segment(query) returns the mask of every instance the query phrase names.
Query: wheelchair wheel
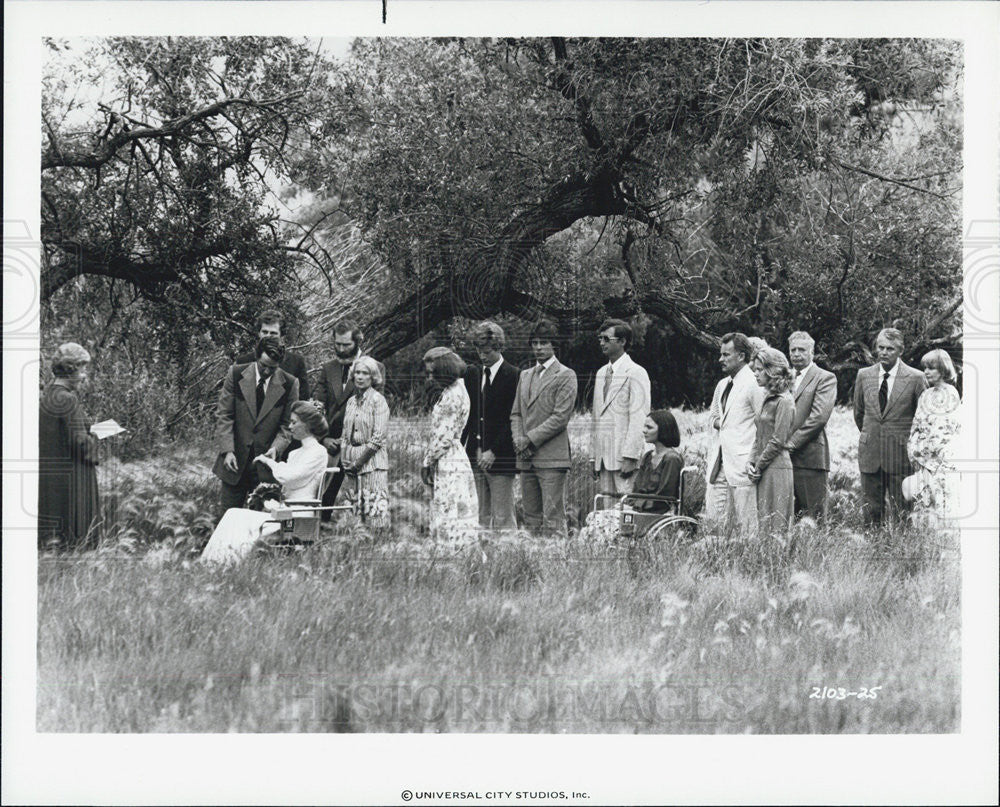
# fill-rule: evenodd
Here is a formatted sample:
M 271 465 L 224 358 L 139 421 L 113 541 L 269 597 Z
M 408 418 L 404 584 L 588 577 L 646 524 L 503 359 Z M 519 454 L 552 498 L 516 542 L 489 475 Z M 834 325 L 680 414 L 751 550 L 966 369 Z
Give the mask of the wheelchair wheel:
M 678 515 L 668 515 L 660 519 L 647 530 L 644 537 L 647 541 L 662 540 L 666 539 L 679 543 L 689 543 L 698 523 L 693 517 Z

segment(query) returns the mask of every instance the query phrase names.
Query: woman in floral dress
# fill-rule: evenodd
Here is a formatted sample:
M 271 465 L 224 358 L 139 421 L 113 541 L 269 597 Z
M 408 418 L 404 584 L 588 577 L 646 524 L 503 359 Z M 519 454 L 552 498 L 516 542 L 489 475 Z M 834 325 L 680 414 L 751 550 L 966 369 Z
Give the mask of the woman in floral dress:
M 953 462 L 955 441 L 960 429 L 959 414 L 960 397 L 953 383 L 956 378 L 955 366 L 947 352 L 937 349 L 929 352 L 922 357 L 921 364 L 929 386 L 919 397 L 908 442 L 908 451 L 914 473 L 906 482 L 908 497 L 913 503 L 914 519 L 947 520 L 956 517 L 959 477 Z
M 473 473 L 466 453 L 461 442 L 461 435 L 469 416 L 470 402 L 463 379 L 465 364 L 454 351 L 438 349 L 429 350 L 424 359 L 431 384 L 439 396 L 432 410 L 430 442 L 424 454 L 421 477 L 425 484 L 433 486 L 430 525 L 433 538 L 465 542 L 475 537 L 478 531 L 478 506 Z
M 354 395 L 348 400 L 345 411 L 341 444 L 341 466 L 347 478 L 347 495 L 353 506 L 355 515 L 373 529 L 384 530 L 390 526 L 390 516 L 388 492 L 388 454 L 386 445 L 390 412 L 386 399 L 376 388 L 384 383 L 379 363 L 370 357 L 362 355 L 353 364 Z

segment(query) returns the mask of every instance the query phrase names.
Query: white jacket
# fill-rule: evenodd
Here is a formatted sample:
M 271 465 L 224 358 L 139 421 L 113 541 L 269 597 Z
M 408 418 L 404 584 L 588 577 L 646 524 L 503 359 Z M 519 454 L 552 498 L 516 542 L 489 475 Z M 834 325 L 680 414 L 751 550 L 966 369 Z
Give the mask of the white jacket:
M 595 470 L 599 470 L 602 463 L 607 470 L 620 470 L 622 458 L 640 459 L 644 448 L 643 426 L 650 409 L 650 382 L 646 370 L 634 362 L 628 354 L 623 354 L 613 375 L 607 398 L 604 395 L 604 382 L 609 369 L 609 364 L 603 365 L 596 373 L 593 400 L 593 439 L 592 452 Z
M 725 411 L 721 409 L 721 397 L 730 378 L 723 378 L 716 386 L 710 410 L 709 427 L 712 431 L 706 474 L 707 481 L 712 484 L 717 466 L 721 466 L 729 485 L 751 485 L 745 470 L 756 434 L 755 417 L 761 410 L 764 398 L 764 390 L 758 385 L 749 365 L 745 365 L 733 378 L 733 385 L 727 400 Z M 715 431 L 713 424 L 718 416 L 721 424 L 720 429 Z

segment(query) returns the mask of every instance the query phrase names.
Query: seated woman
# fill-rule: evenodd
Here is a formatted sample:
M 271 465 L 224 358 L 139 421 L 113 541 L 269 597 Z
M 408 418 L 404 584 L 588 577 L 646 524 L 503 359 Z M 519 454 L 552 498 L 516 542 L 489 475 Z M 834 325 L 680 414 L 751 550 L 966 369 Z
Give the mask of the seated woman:
M 292 438 L 301 441 L 301 447 L 292 451 L 286 462 L 279 462 L 262 455 L 253 460 L 267 465 L 275 480 L 281 484 L 282 499 L 286 501 L 313 500 L 317 498 L 318 482 L 327 466 L 327 451 L 319 440 L 326 435 L 328 428 L 321 404 L 313 401 L 298 401 L 292 407 L 289 428 Z M 260 539 L 278 531 L 281 525 L 272 521 L 270 512 L 239 508 L 229 508 L 219 522 L 201 556 L 204 561 L 221 562 L 236 561 L 246 556 Z
M 680 435 L 676 420 L 668 409 L 655 410 L 648 415 L 644 424 L 644 439 L 650 445 L 644 453 L 634 478 L 632 494 L 643 494 L 658 497 L 654 499 L 630 498 L 628 494 L 622 498 L 617 507 L 607 510 L 598 510 L 588 514 L 585 526 L 580 530 L 580 537 L 585 540 L 609 543 L 615 542 L 619 536 L 622 513 L 624 509 L 644 513 L 667 513 L 672 511 L 679 499 L 681 472 L 684 466 L 684 457 L 679 449 Z

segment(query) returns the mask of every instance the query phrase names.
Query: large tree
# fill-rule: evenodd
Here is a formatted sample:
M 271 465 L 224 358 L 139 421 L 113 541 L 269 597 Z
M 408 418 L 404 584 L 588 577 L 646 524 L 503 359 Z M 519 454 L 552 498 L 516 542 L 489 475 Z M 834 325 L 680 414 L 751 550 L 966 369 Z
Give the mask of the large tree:
M 326 84 L 328 65 L 313 46 L 278 38 L 128 38 L 65 42 L 51 41 L 43 78 L 41 180 L 42 300 L 46 302 L 81 275 L 118 281 L 157 306 L 160 318 L 175 325 L 205 326 L 226 342 L 231 323 L 253 321 L 247 310 L 280 296 L 291 280 L 296 258 L 316 259 L 313 243 L 289 237 L 275 190 L 288 180 L 289 157 L 322 136 L 311 113 Z
M 958 233 L 960 136 L 952 91 L 958 72 L 951 43 L 911 40 L 552 39 L 546 40 L 358 40 L 336 83 L 350 113 L 339 112 L 333 172 L 323 176 L 302 164 L 302 179 L 320 190 L 333 177 L 352 194 L 348 208 L 385 268 L 381 285 L 362 306 L 376 349 L 387 355 L 455 316 L 552 314 L 572 328 L 590 327 L 605 312 L 652 315 L 697 344 L 710 348 L 721 329 L 745 326 L 778 338 L 803 323 L 846 346 L 837 361 L 861 361 L 872 328 L 902 315 L 917 342 L 954 329 L 959 288 Z M 580 222 L 595 220 L 620 249 L 620 259 L 603 280 L 552 258 L 551 238 Z M 908 316 L 918 300 L 928 313 Z

